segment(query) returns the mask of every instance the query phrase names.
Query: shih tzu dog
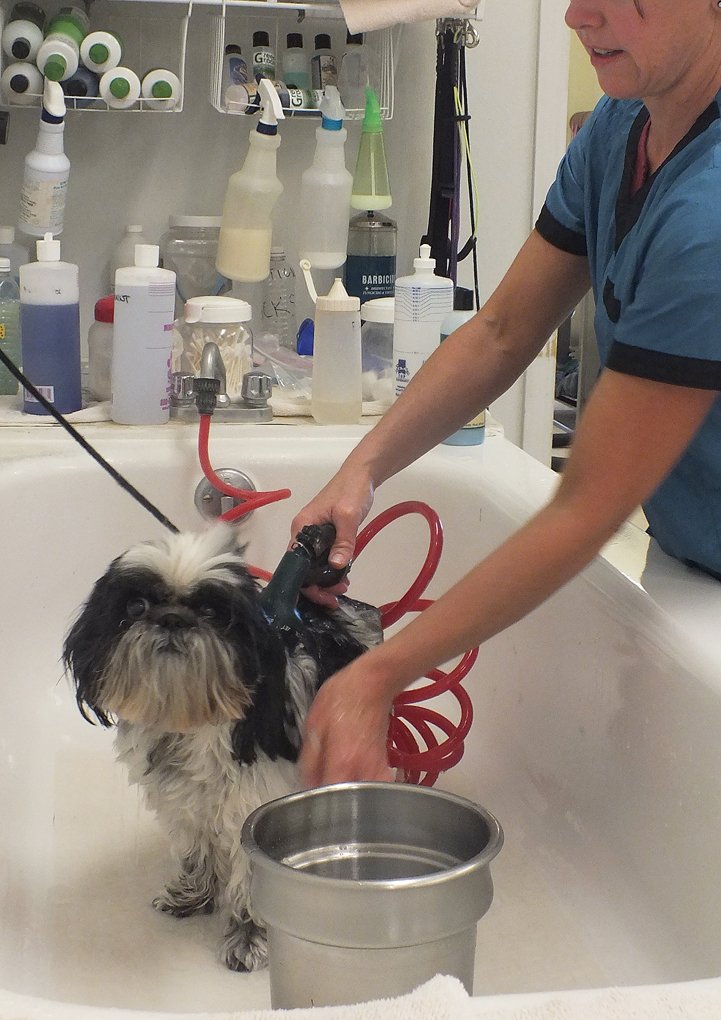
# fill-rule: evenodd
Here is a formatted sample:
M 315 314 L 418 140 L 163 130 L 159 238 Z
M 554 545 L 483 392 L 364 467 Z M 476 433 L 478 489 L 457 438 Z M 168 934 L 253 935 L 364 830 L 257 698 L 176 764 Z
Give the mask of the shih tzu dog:
M 179 917 L 221 909 L 224 915 L 223 961 L 233 970 L 254 970 L 266 965 L 266 934 L 250 907 L 248 862 L 239 842 L 246 815 L 263 803 L 297 789 L 295 763 L 299 751 L 303 721 L 315 693 L 325 679 L 382 638 L 379 615 L 373 607 L 342 597 L 336 610 L 322 609 L 300 595 L 297 608 L 301 623 L 297 629 L 279 628 L 271 623 L 260 599 L 261 588 L 245 566 L 231 528 L 220 524 L 204 534 L 176 534 L 157 542 L 136 545 L 115 560 L 96 584 L 66 639 L 62 658 L 75 686 L 77 703 L 83 716 L 104 726 L 117 725 L 116 753 L 129 770 L 129 781 L 143 788 L 145 799 L 169 833 L 179 872 L 152 903 L 156 909 Z

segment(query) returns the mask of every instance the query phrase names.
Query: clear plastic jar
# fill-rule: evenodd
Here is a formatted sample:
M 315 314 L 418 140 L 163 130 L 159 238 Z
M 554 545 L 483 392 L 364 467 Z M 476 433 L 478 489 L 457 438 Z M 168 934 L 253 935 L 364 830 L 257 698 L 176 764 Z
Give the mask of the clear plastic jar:
M 193 298 L 186 302 L 183 316 L 175 322 L 172 364 L 172 371 L 190 373 L 195 376 L 199 375 L 203 350 L 206 343 L 213 342 L 217 344 L 225 367 L 226 377 L 226 391 L 231 400 L 240 399 L 243 376 L 252 368 L 253 352 L 252 332 L 247 325 L 252 316 L 251 306 L 245 301 L 223 296 L 206 295 Z
M 217 271 L 216 264 L 221 217 L 184 216 L 169 217 L 169 230 L 160 238 L 160 252 L 163 267 L 176 272 L 176 316 L 182 316 L 185 302 L 194 297 L 225 294 L 230 290 L 231 282 Z
M 361 340 L 363 379 L 363 399 L 367 401 L 377 401 L 386 409 L 390 406 L 393 400 L 394 380 L 393 363 L 393 339 L 394 297 L 383 297 L 364 302 L 360 309 L 362 325 Z

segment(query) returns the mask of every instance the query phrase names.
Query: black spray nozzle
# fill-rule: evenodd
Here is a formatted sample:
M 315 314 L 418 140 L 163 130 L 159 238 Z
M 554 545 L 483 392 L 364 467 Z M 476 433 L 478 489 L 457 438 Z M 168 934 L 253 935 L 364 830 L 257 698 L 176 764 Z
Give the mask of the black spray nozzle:
M 328 587 L 342 580 L 350 568 L 350 562 L 345 568 L 334 568 L 328 565 L 328 555 L 335 539 L 335 527 L 331 524 L 306 526 L 296 535 L 293 546 L 285 553 L 260 597 L 266 617 L 278 627 L 298 629 L 301 623 L 295 606 L 301 589 L 312 584 Z

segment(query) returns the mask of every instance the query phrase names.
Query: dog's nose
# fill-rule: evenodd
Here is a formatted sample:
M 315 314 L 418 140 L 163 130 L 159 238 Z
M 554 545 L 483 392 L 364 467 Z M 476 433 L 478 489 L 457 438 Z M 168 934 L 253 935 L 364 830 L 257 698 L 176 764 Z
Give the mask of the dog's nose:
M 173 606 L 171 607 L 158 607 L 152 613 L 153 622 L 163 627 L 168 630 L 179 630 L 187 628 L 195 624 L 196 620 L 195 615 L 192 611 L 182 606 Z

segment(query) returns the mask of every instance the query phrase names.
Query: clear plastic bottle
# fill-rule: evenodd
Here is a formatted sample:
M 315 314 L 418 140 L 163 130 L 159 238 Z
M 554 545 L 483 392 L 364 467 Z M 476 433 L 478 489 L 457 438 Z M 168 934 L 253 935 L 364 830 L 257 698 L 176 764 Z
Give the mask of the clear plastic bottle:
M 258 81 L 262 78 L 276 79 L 276 59 L 274 51 L 270 48 L 269 32 L 260 30 L 255 32 L 252 39 L 253 50 L 252 55 L 252 71 L 254 79 Z
M 175 289 L 175 274 L 170 270 L 158 268 L 159 250 L 157 245 L 136 245 L 135 266 L 118 269 L 115 278 L 115 301 L 112 369 L 112 420 L 121 424 L 163 424 L 169 420 L 169 400 Z
M 0 225 L 0 257 L 8 258 L 10 260 L 12 276 L 19 285 L 19 267 L 29 261 L 29 256 L 28 249 L 16 240 L 15 232 L 15 228 L 11 226 Z
M 22 364 L 24 373 L 45 398 L 49 400 L 59 412 L 66 414 L 82 408 L 78 266 L 60 260 L 60 242 L 48 234 L 36 243 L 37 261 L 20 267 Z M 42 405 L 28 393 L 24 394 L 23 409 L 27 414 L 47 415 Z
M 176 318 L 181 317 L 186 300 L 194 297 L 224 294 L 230 289 L 230 281 L 217 271 L 216 262 L 222 217 L 211 216 L 173 215 L 169 217 L 169 227 L 160 240 L 161 263 L 164 268 L 174 271 L 176 275 Z
M 392 204 L 383 137 L 383 127 L 379 100 L 373 89 L 365 88 L 365 111 L 359 148 L 354 175 L 351 203 L 353 208 L 363 210 L 383 210 Z
M 110 294 L 98 300 L 94 309 L 94 321 L 88 332 L 88 372 L 87 385 L 90 395 L 98 401 L 111 400 L 111 376 L 114 310 L 114 295 Z
M 360 419 L 362 412 L 362 386 L 360 304 L 358 298 L 347 295 L 340 278 L 336 278 L 328 294 L 322 297 L 316 294 L 308 261 L 302 259 L 301 264 L 311 298 L 315 305 L 311 412 L 317 424 L 354 424 Z
M 435 275 L 435 259 L 430 257 L 430 245 L 420 245 L 420 256 L 414 260 L 414 274 L 396 279 L 395 290 L 393 347 L 393 360 L 395 371 L 395 396 L 400 396 L 414 376 L 440 343 L 441 324 L 446 316 L 453 308 L 453 282 L 449 279 Z
M 352 34 L 348 32 L 346 38 L 346 50 L 343 55 L 338 75 L 338 87 L 343 104 L 347 110 L 363 110 L 365 103 L 365 89 L 371 85 L 368 53 L 363 34 Z
M 25 158 L 20 204 L 19 229 L 25 233 L 37 237 L 43 237 L 47 232 L 56 235 L 62 233 L 70 168 L 70 162 L 64 152 L 64 134 L 65 100 L 61 85 L 57 82 L 45 79 L 42 110 L 38 135 L 33 149 Z
M 19 368 L 21 358 L 20 331 L 20 291 L 13 275 L 10 259 L 0 256 L 0 350 Z M 0 363 L 0 395 L 15 395 L 18 391 L 18 382 L 4 364 Z
M 311 85 L 310 67 L 307 55 L 304 49 L 303 35 L 299 33 L 288 33 L 286 37 L 286 48 L 282 60 L 282 79 L 288 87 L 310 91 Z
M 351 194 L 353 179 L 345 164 L 345 146 L 347 132 L 343 125 L 344 110 L 336 87 L 328 85 L 321 104 L 322 124 L 316 131 L 316 147 L 313 162 L 302 174 L 300 204 L 300 257 L 308 260 L 312 267 L 330 269 L 339 267 L 345 262 L 347 251 Z
M 344 269 L 344 280 L 347 293 L 359 297 L 362 304 L 370 300 L 386 297 L 393 297 L 396 275 L 397 223 L 387 215 L 379 215 L 371 210 L 353 217 L 349 224 L 347 257 Z
M 270 257 L 270 271 L 263 288 L 261 319 L 261 330 L 277 337 L 281 346 L 295 351 L 297 329 L 295 305 L 295 274 L 282 247 L 272 247 Z
M 232 280 L 244 283 L 261 282 L 269 275 L 272 234 L 271 212 L 284 188 L 277 175 L 276 163 L 277 151 L 281 140 L 277 130 L 277 119 L 285 119 L 278 94 L 273 85 L 267 78 L 261 78 L 259 84 L 262 111 L 257 127 L 250 132 L 250 145 L 243 167 L 230 177 L 225 198 L 216 265 L 220 273 Z
M 321 33 L 314 36 L 315 50 L 310 62 L 311 66 L 311 80 L 313 89 L 325 89 L 329 84 L 337 87 L 338 81 L 337 66 L 335 57 L 332 53 L 330 35 L 325 33 Z

